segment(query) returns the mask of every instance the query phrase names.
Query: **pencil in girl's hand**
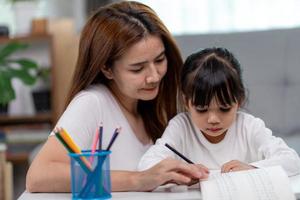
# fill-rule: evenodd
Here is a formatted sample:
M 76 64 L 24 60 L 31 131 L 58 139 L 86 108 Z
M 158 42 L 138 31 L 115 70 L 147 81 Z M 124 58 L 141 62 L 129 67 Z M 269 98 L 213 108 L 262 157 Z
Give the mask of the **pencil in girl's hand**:
M 102 121 L 99 128 L 99 137 L 98 150 L 101 151 L 102 149 L 102 144 L 103 132 L 103 128 Z
M 112 137 L 106 150 L 107 151 L 109 151 L 116 138 L 121 130 L 121 126 L 120 128 L 116 128 Z
M 182 154 L 168 144 L 166 143 L 165 142 L 165 146 L 175 153 L 177 155 L 187 162 L 191 164 L 194 164 L 192 161 L 187 158 Z

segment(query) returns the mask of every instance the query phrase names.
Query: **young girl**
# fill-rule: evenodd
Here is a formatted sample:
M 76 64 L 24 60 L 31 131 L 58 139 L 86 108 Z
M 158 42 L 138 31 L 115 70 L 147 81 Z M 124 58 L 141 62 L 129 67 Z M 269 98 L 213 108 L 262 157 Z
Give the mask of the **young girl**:
M 181 74 L 181 88 L 186 106 L 188 112 L 180 113 L 170 121 L 161 139 L 157 140 L 156 144 L 149 149 L 142 158 L 139 164 L 139 170 L 145 170 L 167 157 L 180 158 L 165 146 L 166 143 L 173 147 L 195 163 L 200 163 L 204 165 L 209 169 L 221 169 L 221 172 L 237 171 L 276 165 L 281 165 L 289 176 L 297 174 L 300 170 L 300 161 L 296 152 L 287 146 L 285 142 L 280 138 L 272 136 L 272 131 L 266 127 L 262 120 L 239 110 L 245 101 L 245 89 L 242 81 L 240 65 L 234 56 L 226 48 L 208 48 L 190 55 L 184 64 Z

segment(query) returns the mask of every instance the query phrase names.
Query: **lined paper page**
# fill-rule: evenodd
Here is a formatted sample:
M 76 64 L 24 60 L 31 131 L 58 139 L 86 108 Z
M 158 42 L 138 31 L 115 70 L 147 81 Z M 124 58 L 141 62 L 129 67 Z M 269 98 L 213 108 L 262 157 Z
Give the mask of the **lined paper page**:
M 207 181 L 201 181 L 201 191 L 203 200 L 270 200 L 295 200 L 295 197 L 291 189 L 289 179 L 284 171 L 279 165 L 275 167 L 270 167 L 251 170 L 234 172 L 226 173 L 212 173 Z

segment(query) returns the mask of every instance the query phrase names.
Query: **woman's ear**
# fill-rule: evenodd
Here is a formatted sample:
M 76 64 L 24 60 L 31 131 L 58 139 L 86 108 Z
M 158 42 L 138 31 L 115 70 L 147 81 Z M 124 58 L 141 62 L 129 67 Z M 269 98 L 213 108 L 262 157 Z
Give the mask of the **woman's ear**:
M 101 71 L 107 79 L 111 79 L 109 80 L 113 79 L 113 74 L 111 68 L 106 67 L 108 66 L 103 66 L 105 67 L 101 68 Z

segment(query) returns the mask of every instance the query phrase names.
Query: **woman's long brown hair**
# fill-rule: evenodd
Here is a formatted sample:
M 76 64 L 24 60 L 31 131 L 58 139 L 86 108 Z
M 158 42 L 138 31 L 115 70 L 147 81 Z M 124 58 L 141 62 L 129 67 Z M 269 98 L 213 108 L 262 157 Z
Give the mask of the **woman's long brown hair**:
M 108 81 L 100 70 L 105 66 L 110 68 L 116 59 L 120 58 L 126 51 L 127 49 L 147 36 L 152 35 L 159 36 L 164 43 L 166 56 L 168 61 L 167 73 L 162 80 L 158 96 L 154 99 L 149 101 L 138 101 L 138 110 L 142 116 L 147 134 L 154 141 L 161 136 L 168 122 L 177 112 L 177 97 L 179 90 L 179 74 L 182 63 L 182 59 L 178 48 L 172 36 L 153 10 L 149 7 L 141 3 L 131 1 L 125 1 L 118 3 L 112 4 L 101 8 L 92 15 L 87 22 L 82 32 L 80 42 L 78 58 L 67 103 L 68 105 L 76 94 L 92 84 L 101 83 L 107 85 Z

